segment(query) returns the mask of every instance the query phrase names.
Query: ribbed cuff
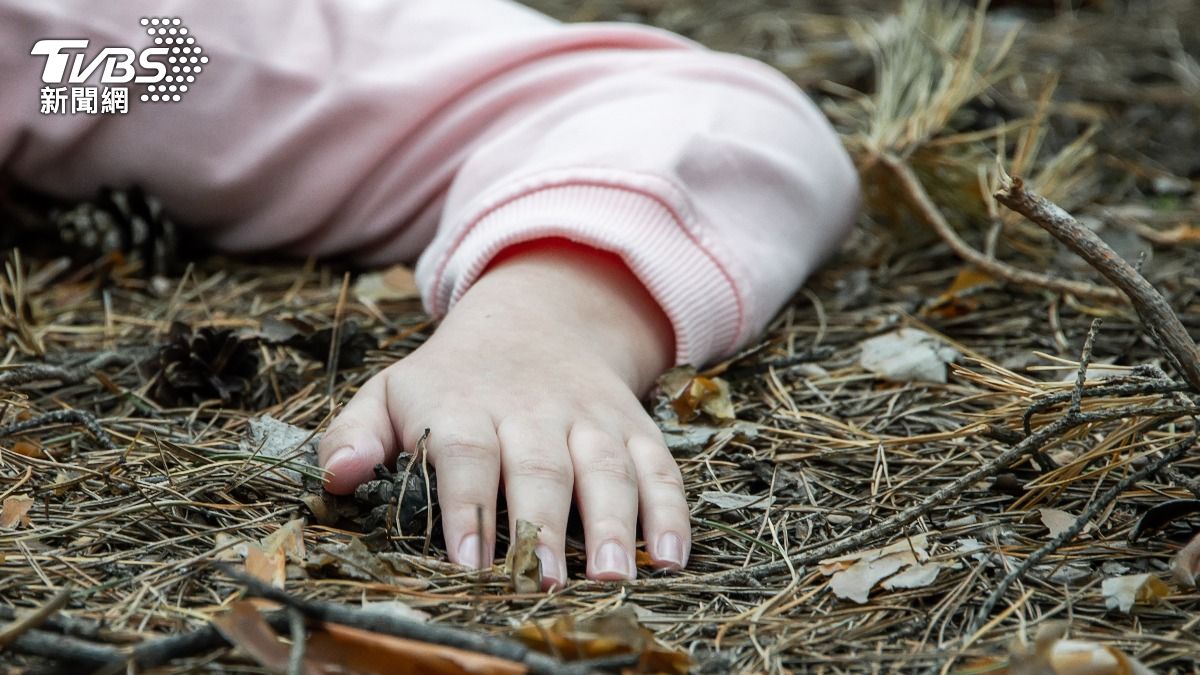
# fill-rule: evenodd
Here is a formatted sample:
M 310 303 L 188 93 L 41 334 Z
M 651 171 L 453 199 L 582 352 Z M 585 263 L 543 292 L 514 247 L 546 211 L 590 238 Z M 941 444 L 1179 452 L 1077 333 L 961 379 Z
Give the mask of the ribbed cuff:
M 544 238 L 561 237 L 619 255 L 662 308 L 675 330 L 676 363 L 699 365 L 731 352 L 740 342 L 745 326 L 744 310 L 731 274 L 712 253 L 711 245 L 698 230 L 681 194 L 669 183 L 656 177 L 599 169 L 583 176 L 577 171 L 568 176 L 541 176 L 492 195 L 466 222 L 436 268 L 432 283 L 425 287 L 425 303 L 434 315 L 441 316 L 467 291 L 497 254 L 512 245 Z

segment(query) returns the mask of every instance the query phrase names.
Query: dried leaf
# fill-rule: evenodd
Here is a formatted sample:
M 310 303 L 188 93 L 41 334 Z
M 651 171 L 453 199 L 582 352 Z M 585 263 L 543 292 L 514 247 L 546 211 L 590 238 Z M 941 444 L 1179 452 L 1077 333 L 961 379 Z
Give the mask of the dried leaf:
M 249 420 L 245 439 L 241 441 L 240 448 L 242 452 L 287 462 L 273 470 L 298 483 L 303 482 L 303 475 L 297 470 L 288 465 L 308 465 L 314 471 L 318 471 L 317 445 L 321 437 L 306 430 L 276 419 L 269 414 Z
M 32 522 L 28 514 L 34 502 L 33 498 L 25 495 L 13 495 L 4 499 L 3 505 L 0 509 L 0 529 L 15 529 L 18 525 L 29 527 Z
M 911 565 L 899 573 L 883 581 L 882 587 L 887 590 L 924 588 L 932 584 L 937 578 L 942 568 L 942 564 L 935 562 L 926 562 L 928 563 Z
M 1061 510 L 1050 508 L 1040 508 L 1039 511 L 1041 521 L 1048 529 L 1051 538 L 1055 537 L 1068 529 L 1074 524 L 1076 517 L 1071 514 Z
M 371 551 L 360 538 L 352 538 L 346 545 L 332 544 L 320 545 L 306 557 L 305 568 L 315 571 L 331 568 L 343 577 L 365 581 L 407 586 L 412 585 L 407 577 L 409 570 L 392 560 Z
M 290 654 L 290 647 L 279 639 L 255 606 L 250 601 L 239 601 L 232 604 L 229 612 L 217 616 L 212 619 L 212 624 L 227 640 L 247 653 L 261 665 L 275 672 L 287 672 Z M 309 663 L 305 663 L 305 675 L 321 675 L 324 670 Z
M 993 672 L 1011 675 L 1152 675 L 1153 671 L 1135 659 L 1109 646 L 1089 641 L 1061 639 L 1067 628 L 1066 622 L 1052 621 L 1040 627 L 1035 643 L 1031 648 L 1012 647 L 1007 669 L 994 667 L 973 672 Z
M 955 361 L 959 354 L 933 335 L 921 330 L 910 328 L 902 328 L 896 331 L 865 340 L 862 344 L 860 363 L 862 367 L 883 379 L 896 382 L 925 381 L 943 383 L 947 381 L 947 364 Z
M 37 459 L 46 459 L 48 456 L 41 445 L 36 442 L 25 440 L 21 440 L 13 443 L 11 450 L 14 454 Z
M 694 368 L 687 366 L 672 369 L 659 378 L 658 382 L 679 422 L 684 423 L 692 421 L 702 413 L 717 421 L 734 420 L 735 416 L 728 383 L 717 377 L 709 378 L 697 374 Z
M 310 635 L 306 644 L 306 657 L 318 663 L 327 665 L 327 672 L 349 672 L 367 675 L 461 675 L 465 673 L 475 673 L 491 675 L 516 675 L 529 672 L 525 665 L 492 656 L 414 640 L 376 633 L 338 624 L 326 623 Z
M 1169 589 L 1165 583 L 1152 574 L 1144 573 L 1140 574 L 1106 578 L 1102 583 L 1101 591 L 1108 609 L 1118 609 L 1122 612 L 1128 613 L 1136 603 L 1145 604 L 1155 604 L 1170 593 Z
M 300 519 L 293 519 L 281 526 L 274 532 L 263 539 L 261 545 L 263 552 L 269 556 L 279 554 L 299 565 L 305 563 L 305 545 L 303 535 L 304 521 Z
M 396 617 L 421 622 L 427 622 L 430 617 L 428 613 L 414 608 L 399 600 L 368 602 L 364 601 L 362 605 L 363 613 L 372 614 L 389 617 Z
M 973 267 L 968 266 L 961 269 L 945 292 L 931 300 L 921 311 L 922 315 L 948 319 L 965 315 L 977 310 L 980 305 L 978 298 L 969 297 L 969 293 L 980 288 L 995 285 L 995 278 Z
M 1200 532 L 1194 538 L 1171 558 L 1171 569 L 1173 578 L 1182 585 L 1193 588 L 1197 586 L 1197 576 L 1200 576 Z
M 394 301 L 418 299 L 420 295 L 414 273 L 409 267 L 398 264 L 381 271 L 369 272 L 359 275 L 353 286 L 353 292 L 359 299 L 373 301 Z
M 774 497 L 769 495 L 748 495 L 719 491 L 705 491 L 700 494 L 700 500 L 714 505 L 722 509 L 736 509 L 747 508 L 759 510 L 767 510 L 774 502 Z
M 600 658 L 622 654 L 637 653 L 642 656 L 637 666 L 622 672 L 687 674 L 690 663 L 686 653 L 666 647 L 658 643 L 653 632 L 640 624 L 634 606 L 626 604 L 608 613 L 577 620 L 569 615 L 525 624 L 517 629 L 517 637 L 534 649 L 557 655 L 565 661 Z
M 903 551 L 872 559 L 861 559 L 849 567 L 833 574 L 829 584 L 830 589 L 837 597 L 850 600 L 859 604 L 867 603 L 871 589 L 882 580 L 894 574 L 906 565 L 912 565 L 917 561 L 911 551 Z
M 542 584 L 542 575 L 540 561 L 536 554 L 536 549 L 540 527 L 528 521 L 517 519 L 516 535 L 510 545 L 506 558 L 506 568 L 510 577 L 514 591 L 518 593 L 534 593 L 540 591 Z
M 910 537 L 902 538 L 882 548 L 865 550 L 823 560 L 819 563 L 823 568 L 827 566 L 835 566 L 840 563 L 857 561 L 862 559 L 873 560 L 893 553 L 909 551 L 915 554 L 917 561 L 922 562 L 928 559 L 928 533 L 919 533 Z M 836 569 L 826 573 L 822 570 L 827 576 L 833 573 Z
M 1200 511 L 1200 499 L 1174 499 L 1158 504 L 1147 511 L 1138 522 L 1130 535 L 1130 541 L 1136 541 L 1142 536 L 1162 529 L 1178 520 Z
M 286 556 L 281 552 L 267 553 L 260 545 L 252 543 L 247 543 L 245 565 L 246 572 L 255 578 L 279 588 L 283 588 L 286 578 Z
M 1112 647 L 1092 642 L 1077 640 L 1058 640 L 1049 650 L 1048 661 L 1054 675 L 1153 675 L 1153 671 L 1135 659 Z

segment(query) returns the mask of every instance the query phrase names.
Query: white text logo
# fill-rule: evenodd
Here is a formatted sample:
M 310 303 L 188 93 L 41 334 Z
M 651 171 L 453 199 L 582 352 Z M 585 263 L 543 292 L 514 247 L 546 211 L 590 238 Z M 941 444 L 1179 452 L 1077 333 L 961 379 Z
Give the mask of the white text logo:
M 146 17 L 139 21 L 155 44 L 138 50 L 121 46 L 105 47 L 93 57 L 88 56 L 89 39 L 43 39 L 34 44 L 30 55 L 44 57 L 40 105 L 42 114 L 118 114 L 128 112 L 129 84 L 144 85 L 144 91 L 137 97 L 143 102 L 160 103 L 181 102 L 209 60 L 179 17 Z M 101 86 L 86 85 L 93 80 Z

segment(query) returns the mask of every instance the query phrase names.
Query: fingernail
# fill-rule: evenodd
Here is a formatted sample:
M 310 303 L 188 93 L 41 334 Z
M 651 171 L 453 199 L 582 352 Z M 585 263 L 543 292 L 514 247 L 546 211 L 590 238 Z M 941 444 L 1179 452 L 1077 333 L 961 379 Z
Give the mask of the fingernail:
M 335 464 L 348 461 L 354 456 L 355 450 L 353 446 L 343 446 L 334 451 L 329 457 L 325 464 L 325 468 L 332 468 Z
M 678 535 L 673 532 L 667 532 L 659 537 L 656 548 L 656 557 L 660 563 L 667 563 L 671 566 L 678 569 L 682 569 L 686 564 L 683 541 Z
M 536 547 L 535 553 L 539 559 L 543 579 L 550 585 L 562 587 L 565 586 L 565 571 L 548 546 L 543 544 Z
M 593 576 L 606 580 L 627 579 L 632 577 L 632 563 L 628 554 L 621 545 L 615 542 L 610 541 L 603 543 L 595 555 Z
M 458 552 L 458 561 L 460 565 L 468 567 L 472 569 L 479 569 L 480 564 L 481 546 L 480 537 L 476 534 L 472 533 L 467 535 L 461 540 Z

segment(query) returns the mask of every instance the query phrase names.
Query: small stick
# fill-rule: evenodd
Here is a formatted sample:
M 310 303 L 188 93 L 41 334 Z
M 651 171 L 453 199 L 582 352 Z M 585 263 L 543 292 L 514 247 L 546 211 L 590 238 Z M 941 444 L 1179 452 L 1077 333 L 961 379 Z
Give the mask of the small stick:
M 365 613 L 360 610 L 339 604 L 302 599 L 258 580 L 228 565 L 219 563 L 215 566 L 245 587 L 249 595 L 274 601 L 298 610 L 311 619 L 332 623 L 338 623 L 365 630 L 489 655 L 523 664 L 535 675 L 544 674 L 548 675 L 562 673 L 568 675 L 591 673 L 592 669 L 575 666 L 531 650 L 524 645 L 511 639 L 477 633 L 447 626 L 424 623 L 397 616 Z
M 1025 189 L 1022 179 L 1014 176 L 995 193 L 995 198 L 1009 208 L 1021 214 L 1044 229 L 1082 258 L 1128 297 L 1148 333 L 1154 339 L 1162 354 L 1184 378 L 1195 392 L 1200 392 L 1200 352 L 1174 311 L 1159 292 L 1127 262 L 1119 256 L 1096 234 L 1076 221 L 1069 213 L 1043 197 Z
M 1118 497 L 1123 492 L 1135 483 L 1160 471 L 1172 462 L 1187 453 L 1196 443 L 1198 436 L 1194 435 L 1165 451 L 1163 455 L 1123 478 L 1105 492 L 1091 502 L 1079 517 L 1067 528 L 1031 554 L 1002 579 L 979 609 L 967 633 L 972 636 L 982 627 L 998 603 L 1014 583 L 1047 556 L 1056 551 L 1084 530 L 1087 524 Z
M 305 669 L 306 633 L 304 615 L 298 610 L 294 608 L 288 608 L 289 629 L 292 645 L 288 664 L 287 675 L 304 675 Z
M 1071 416 L 1079 415 L 1080 411 L 1084 389 L 1087 377 L 1087 372 L 1093 353 L 1095 338 L 1103 319 L 1097 318 L 1092 322 L 1086 337 L 1081 356 L 1074 386 L 1072 390 L 1067 414 Z
M 36 363 L 19 365 L 10 369 L 0 370 L 0 386 L 16 386 L 33 382 L 48 380 L 58 381 L 62 385 L 76 384 L 85 380 L 95 372 L 114 365 L 125 366 L 132 362 L 131 357 L 113 352 L 105 352 L 81 364 L 73 366 L 59 366 Z
M 1109 302 L 1122 302 L 1123 296 L 1112 289 L 1088 283 L 1056 278 L 1015 267 L 986 256 L 973 248 L 958 235 L 934 203 L 910 167 L 900 159 L 887 155 L 881 155 L 880 163 L 889 168 L 896 177 L 907 198 L 917 213 L 959 257 L 991 275 L 1021 286 L 1032 287 Z
M 0 631 L 0 649 L 12 642 L 23 634 L 39 627 L 66 605 L 70 598 L 73 590 L 69 585 L 61 590 L 47 602 L 30 613 L 20 616 L 14 621 L 5 626 Z
M 124 653 L 119 649 L 110 646 L 100 645 L 54 633 L 38 630 L 30 630 L 16 638 L 9 647 L 13 651 L 45 658 L 58 662 L 66 662 L 87 668 L 86 672 L 93 672 L 115 661 L 124 660 Z
M 112 439 L 106 431 L 102 428 L 93 415 L 85 411 L 70 409 L 46 413 L 32 419 L 14 423 L 0 428 L 0 438 L 9 436 L 45 426 L 65 423 L 83 425 L 96 439 L 101 446 L 106 449 L 112 449 L 116 447 Z
M 1113 378 L 1100 385 L 1085 388 L 1080 392 L 1082 398 L 1113 396 L 1121 397 L 1151 394 L 1163 394 L 1189 390 L 1188 386 L 1173 380 L 1162 378 L 1149 380 L 1115 383 Z M 1025 435 L 1032 434 L 1031 423 L 1032 417 L 1064 402 L 1070 401 L 1075 394 L 1075 390 L 1068 392 L 1060 392 L 1048 395 L 1036 401 L 1028 407 L 1023 416 L 1022 422 Z
M 667 587 L 683 584 L 699 584 L 710 586 L 743 582 L 748 579 L 759 579 L 775 574 L 789 571 L 789 565 L 797 568 L 807 566 L 829 558 L 859 549 L 877 540 L 902 534 L 907 526 L 950 499 L 962 493 L 979 480 L 990 478 L 1067 430 L 1086 424 L 1140 416 L 1167 419 L 1188 415 L 1200 414 L 1200 406 L 1125 407 L 1061 417 L 985 463 L 968 472 L 935 492 L 920 502 L 881 521 L 873 526 L 784 560 L 685 578 L 650 579 L 635 581 L 627 585 L 640 588 Z

